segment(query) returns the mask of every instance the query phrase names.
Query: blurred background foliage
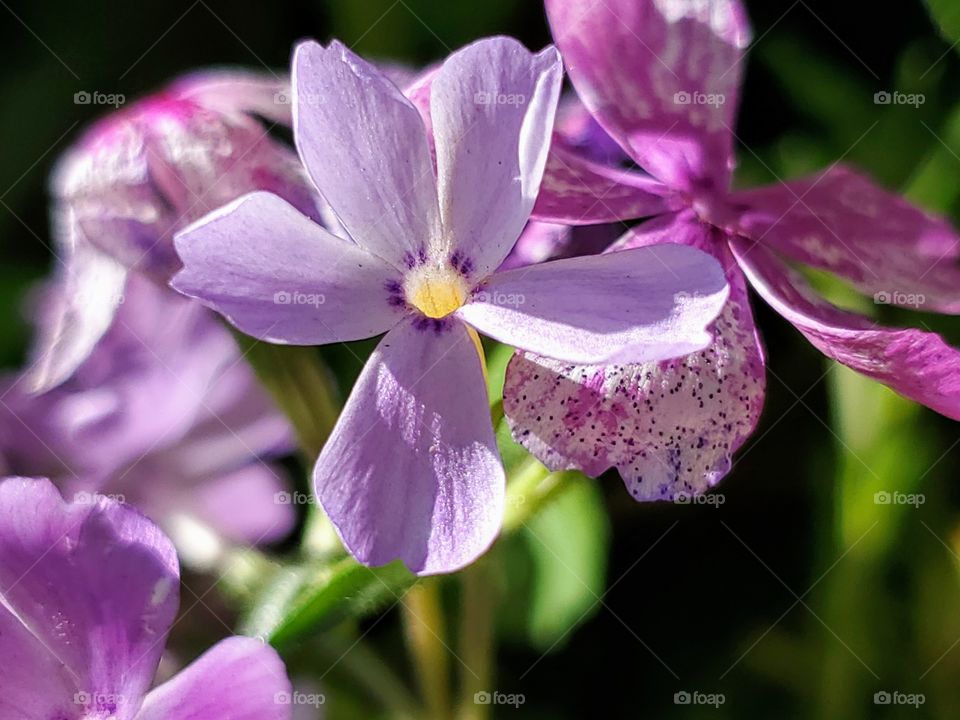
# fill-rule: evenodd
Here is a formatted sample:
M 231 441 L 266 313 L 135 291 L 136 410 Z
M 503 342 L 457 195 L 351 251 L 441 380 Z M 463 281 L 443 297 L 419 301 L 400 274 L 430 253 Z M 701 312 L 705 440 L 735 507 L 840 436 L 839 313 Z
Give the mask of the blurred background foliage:
M 634 505 L 613 473 L 597 482 L 582 481 L 470 571 L 495 605 L 499 650 L 491 690 L 525 695 L 523 708 L 493 707 L 494 716 L 542 718 L 611 717 L 688 718 L 954 718 L 960 716 L 960 437 L 958 426 L 826 361 L 786 323 L 758 302 L 755 306 L 769 356 L 768 394 L 762 423 L 721 488 L 722 506 Z M 541 5 L 533 0 L 452 3 L 435 0 L 297 0 L 269 3 L 189 2 L 4 2 L 0 8 L 2 162 L 0 166 L 0 363 L 18 368 L 29 336 L 22 312 L 28 290 L 51 266 L 46 179 L 57 156 L 103 108 L 72 103 L 79 90 L 138 96 L 195 67 L 232 64 L 283 72 L 295 39 L 339 37 L 362 54 L 421 66 L 482 35 L 508 33 L 537 48 L 550 41 Z M 957 0 L 909 0 L 884 7 L 867 0 L 747 0 L 757 39 L 747 61 L 747 80 L 738 131 L 741 187 L 777 181 L 844 159 L 929 208 L 960 218 L 960 15 Z M 413 676 L 396 609 L 341 623 L 293 646 L 287 655 L 294 673 L 325 690 L 330 717 L 376 717 L 383 701 L 406 701 L 394 679 Z M 857 304 L 887 322 L 931 328 L 960 345 L 960 321 L 865 304 L 832 279 L 815 279 L 840 304 Z M 183 605 L 195 616 L 178 626 L 173 640 L 186 657 L 196 653 L 211 631 L 204 609 L 231 617 L 215 592 L 198 607 L 186 593 Z M 326 353 L 346 394 L 370 344 Z M 920 709 L 874 705 L 874 692 L 924 693 Z M 724 693 L 719 709 L 675 705 L 674 692 Z M 885 90 L 924 94 L 922 106 L 877 106 L 873 94 Z M 875 504 L 875 492 L 921 493 L 926 501 L 919 507 Z M 457 601 L 458 585 L 446 582 L 442 598 L 450 606 Z M 197 595 L 213 579 L 188 579 Z M 367 634 L 363 646 L 351 645 L 360 630 Z

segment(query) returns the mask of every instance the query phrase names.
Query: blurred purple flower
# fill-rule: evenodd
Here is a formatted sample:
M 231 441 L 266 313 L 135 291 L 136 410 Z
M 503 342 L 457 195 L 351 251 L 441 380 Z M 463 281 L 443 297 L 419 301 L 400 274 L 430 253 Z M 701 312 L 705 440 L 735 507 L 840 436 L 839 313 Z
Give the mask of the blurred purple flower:
M 436 169 L 420 112 L 383 74 L 336 42 L 326 48 L 307 42 L 296 50 L 293 73 L 295 138 L 305 167 L 350 238 L 335 237 L 273 194 L 252 194 L 178 234 L 177 246 L 185 267 L 174 279 L 173 286 L 222 312 L 241 330 L 267 341 L 308 345 L 350 341 L 388 332 L 365 367 L 314 471 L 317 495 L 348 549 L 363 563 L 380 564 L 399 558 L 418 574 L 452 571 L 469 563 L 487 548 L 499 530 L 504 505 L 504 475 L 494 439 L 479 342 L 473 327 L 503 342 L 577 362 L 662 359 L 703 347 L 710 339 L 705 332 L 728 293 L 717 262 L 702 253 L 676 246 L 565 261 L 494 274 L 526 224 L 541 181 L 561 80 L 561 65 L 553 47 L 534 56 L 513 39 L 499 38 L 479 42 L 451 55 L 430 80 L 430 114 Z
M 168 539 L 150 522 L 131 509 L 104 498 L 90 504 L 66 503 L 46 479 L 0 478 L 0 583 L 4 598 L 0 606 L 0 717 L 21 720 L 83 720 L 95 718 L 122 720 L 242 720 L 290 720 L 291 706 L 276 701 L 292 689 L 282 662 L 274 649 L 255 639 L 236 636 L 221 641 L 168 682 L 149 690 L 179 605 L 179 571 L 175 552 Z
M 517 440 L 553 469 L 575 467 L 594 475 L 616 466 L 636 500 L 667 499 L 708 490 L 730 470 L 732 455 L 753 431 L 761 411 L 765 389 L 764 358 L 750 310 L 746 281 L 824 354 L 949 417 L 960 420 L 960 354 L 934 333 L 880 327 L 866 317 L 843 311 L 820 298 L 785 259 L 836 273 L 882 303 L 912 305 L 920 298 L 924 309 L 949 313 L 960 311 L 960 240 L 945 221 L 927 215 L 849 169 L 835 166 L 816 176 L 753 191 L 730 192 L 734 131 L 744 49 L 751 39 L 746 13 L 738 0 L 706 0 L 694 4 L 661 0 L 546 0 L 549 19 L 578 94 L 607 134 L 648 174 L 602 163 L 570 134 L 556 133 L 534 219 L 576 226 L 658 216 L 626 233 L 613 250 L 670 242 L 697 247 L 715 255 L 724 265 L 732 291 L 709 348 L 684 358 L 641 365 L 573 365 L 518 352 L 508 368 L 503 405 Z
M 289 92 L 286 81 L 244 73 L 210 72 L 190 75 L 164 90 L 117 111 L 95 123 L 62 158 L 52 180 L 56 275 L 63 289 L 39 336 L 29 382 L 35 391 L 45 391 L 67 379 L 109 327 L 123 295 L 126 278 L 131 271 L 141 272 L 164 285 L 180 265 L 172 243 L 173 233 L 212 210 L 252 190 L 268 190 L 282 196 L 304 212 L 315 214 L 313 197 L 294 152 L 273 139 L 256 115 L 289 124 Z
M 39 397 L 20 390 L 21 380 L 12 380 L 0 397 L 0 452 L 6 459 L 8 473 L 51 476 L 70 497 L 91 497 L 97 493 L 118 497 L 141 508 L 169 532 L 181 548 L 188 548 L 181 531 L 201 524 L 232 541 L 248 544 L 275 541 L 291 532 L 295 509 L 274 499 L 289 486 L 270 460 L 293 450 L 292 430 L 242 358 L 234 339 L 209 310 L 159 287 L 140 275 L 132 275 L 114 324 L 69 381 Z

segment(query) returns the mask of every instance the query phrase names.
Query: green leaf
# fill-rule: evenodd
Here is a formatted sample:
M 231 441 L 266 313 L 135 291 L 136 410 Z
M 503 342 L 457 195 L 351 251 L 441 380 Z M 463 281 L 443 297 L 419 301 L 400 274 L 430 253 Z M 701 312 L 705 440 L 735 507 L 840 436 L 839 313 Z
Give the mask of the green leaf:
M 954 0 L 925 0 L 928 10 L 943 36 L 948 42 L 953 43 L 960 41 L 960 5 Z
M 399 562 L 377 568 L 369 568 L 361 565 L 348 556 L 331 565 L 307 564 L 283 569 L 261 589 L 258 601 L 241 624 L 241 632 L 246 635 L 263 637 L 276 647 L 281 647 L 305 637 L 328 629 L 349 618 L 358 618 L 378 612 L 396 601 L 417 579 Z
M 505 562 L 508 588 L 505 595 L 511 598 L 510 606 L 502 609 L 504 630 L 543 651 L 560 647 L 571 636 L 571 631 L 596 611 L 605 587 L 610 531 L 607 513 L 597 481 L 580 476 L 568 488 L 523 525 L 515 536 L 506 543 L 501 559 Z

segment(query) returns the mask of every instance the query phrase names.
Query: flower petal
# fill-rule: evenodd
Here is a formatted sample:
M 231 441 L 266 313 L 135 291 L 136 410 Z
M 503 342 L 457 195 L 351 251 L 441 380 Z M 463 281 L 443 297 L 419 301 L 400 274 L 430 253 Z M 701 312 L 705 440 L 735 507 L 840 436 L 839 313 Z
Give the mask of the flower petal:
M 868 294 L 875 294 L 878 304 L 894 304 L 955 314 L 960 313 L 960 266 L 956 261 L 960 255 L 960 236 L 946 220 L 929 215 L 900 197 L 877 186 L 868 178 L 847 167 L 836 166 L 813 176 L 737 194 L 733 200 L 746 206 L 741 222 L 740 232 L 792 259 L 842 276 Z
M 635 500 L 674 500 L 682 494 L 697 494 L 711 488 L 730 470 L 732 455 L 752 433 L 762 410 L 765 386 L 764 356 L 752 317 L 744 279 L 724 244 L 717 243 L 708 229 L 683 217 L 643 224 L 622 239 L 617 249 L 643 246 L 656 242 L 683 242 L 714 253 L 725 266 L 732 293 L 722 313 L 712 325 L 713 342 L 702 351 L 671 360 L 641 364 L 594 366 L 571 365 L 527 353 L 517 353 L 508 366 L 504 389 L 504 411 L 516 439 L 552 470 L 575 468 L 595 477 L 615 466 Z
M 432 81 L 431 112 L 436 147 L 440 209 L 444 231 L 451 253 L 460 253 L 481 279 L 495 269 L 513 247 L 530 215 L 543 174 L 562 78 L 562 66 L 557 51 L 551 47 L 535 55 L 511 38 L 493 38 L 474 43 L 448 57 Z
M 480 331 L 504 343 L 545 356 L 576 363 L 646 362 L 680 356 L 704 348 L 711 341 L 705 327 L 720 313 L 729 291 L 720 264 L 704 252 L 677 245 L 663 245 L 595 256 L 572 258 L 495 274 L 456 313 Z
M 666 0 L 547 0 L 546 7 L 555 40 L 563 55 L 575 88 L 583 101 L 611 136 L 645 169 L 672 187 L 690 189 L 700 181 L 713 181 L 717 187 L 726 187 L 732 156 L 732 139 L 741 75 L 741 57 L 751 37 L 746 14 L 739 0 L 704 0 L 700 3 Z
M 406 254 L 417 256 L 427 240 L 440 234 L 436 186 L 425 128 L 418 111 L 383 73 L 334 40 L 327 49 L 313 41 L 298 44 L 293 60 L 294 124 L 296 144 L 310 176 L 353 239 L 364 248 L 401 268 Z
M 403 310 L 390 302 L 392 284 L 400 282 L 400 274 L 387 263 L 354 244 L 334 236 L 276 196 L 265 192 L 247 195 L 177 234 L 176 245 L 185 267 L 170 282 L 174 288 L 225 315 L 239 329 L 262 340 L 283 344 L 314 345 L 361 339 L 380 334 L 398 322 Z
M 4 603 L 67 671 L 84 697 L 79 703 L 95 717 L 101 712 L 128 719 L 140 702 L 153 677 L 178 605 L 179 574 L 175 552 L 168 539 L 149 521 L 122 505 L 103 499 L 84 503 L 66 504 L 48 481 L 14 478 L 0 481 L 0 585 Z
M 532 214 L 534 219 L 574 225 L 606 223 L 657 215 L 667 211 L 671 205 L 668 189 L 658 181 L 633 171 L 603 166 L 566 147 L 564 139 L 555 133 L 539 195 Z
M 274 649 L 257 639 L 237 636 L 228 638 L 218 643 L 173 678 L 149 693 L 135 720 L 289 720 L 293 711 L 289 701 L 292 689 L 283 663 Z
M 379 565 L 399 558 L 418 575 L 451 572 L 469 564 L 487 549 L 499 530 L 503 511 L 505 479 L 494 438 L 481 362 L 466 327 L 450 318 L 442 321 L 411 320 L 393 329 L 381 342 L 364 369 L 331 436 L 318 459 L 314 474 L 316 494 L 350 552 L 364 564 Z
M 58 234 L 66 239 L 63 265 L 58 267 L 53 286 L 40 311 L 37 334 L 26 382 L 33 392 L 46 392 L 68 379 L 87 358 L 112 324 L 122 301 L 128 272 L 124 266 L 85 240 L 68 215 L 57 219 L 63 228 Z
M 960 420 L 960 351 L 947 345 L 939 335 L 914 329 L 883 328 L 864 316 L 841 310 L 817 296 L 803 277 L 762 246 L 740 239 L 732 243 L 734 254 L 754 289 L 779 313 L 795 326 L 816 347 L 829 357 L 863 374 L 887 385 L 900 394 L 953 419 Z

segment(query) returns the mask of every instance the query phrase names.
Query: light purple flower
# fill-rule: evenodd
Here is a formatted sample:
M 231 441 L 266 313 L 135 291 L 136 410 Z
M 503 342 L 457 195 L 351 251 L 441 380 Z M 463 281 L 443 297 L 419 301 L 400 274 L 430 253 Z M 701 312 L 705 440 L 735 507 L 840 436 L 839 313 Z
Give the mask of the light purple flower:
M 149 690 L 179 603 L 179 569 L 172 544 L 154 525 L 131 509 L 105 499 L 88 504 L 65 503 L 48 480 L 0 478 L 0 639 L 0 718 L 20 720 L 290 720 L 290 706 L 276 702 L 277 695 L 289 694 L 291 688 L 283 663 L 272 648 L 252 638 L 234 637 L 223 640 L 166 683 Z
M 883 302 L 908 304 L 911 298 L 924 297 L 923 309 L 954 313 L 960 309 L 960 240 L 945 221 L 927 215 L 849 169 L 835 166 L 816 176 L 749 192 L 729 192 L 735 121 L 744 49 L 751 38 L 745 11 L 737 0 L 682 2 L 667 0 L 546 0 L 548 16 L 579 97 L 610 136 L 650 175 L 604 164 L 585 154 L 569 136 L 557 134 L 534 215 L 538 220 L 577 225 L 658 216 L 627 233 L 614 250 L 671 242 L 700 248 L 715 255 L 725 267 L 732 293 L 714 328 L 715 340 L 706 350 L 667 362 L 636 365 L 590 365 L 563 363 L 521 352 L 508 366 L 503 406 L 516 438 L 551 468 L 576 467 L 595 475 L 615 466 L 637 500 L 665 499 L 709 489 L 731 468 L 731 456 L 752 432 L 761 412 L 765 387 L 764 359 L 747 298 L 747 281 L 824 354 L 949 417 L 960 420 L 960 354 L 934 333 L 880 327 L 865 317 L 842 311 L 821 299 L 785 261 L 796 261 L 834 272 Z
M 242 330 L 267 341 L 300 344 L 343 342 L 387 333 L 367 364 L 314 470 L 316 493 L 348 549 L 363 563 L 380 564 L 399 558 L 418 574 L 452 571 L 469 563 L 487 548 L 499 530 L 504 505 L 504 475 L 493 434 L 477 330 L 506 343 L 576 362 L 662 359 L 705 346 L 710 340 L 704 329 L 725 301 L 727 290 L 717 263 L 702 253 L 676 246 L 552 263 L 494 274 L 526 224 L 540 185 L 561 81 L 561 66 L 554 48 L 534 56 L 514 40 L 498 38 L 476 43 L 452 55 L 431 78 L 430 113 L 436 168 L 420 112 L 387 78 L 340 44 L 303 43 L 296 51 L 293 72 L 295 137 L 306 169 L 350 237 L 335 237 L 269 193 L 252 194 L 182 232 L 176 242 L 185 266 L 172 285 L 223 313 Z
M 173 233 L 212 210 L 248 192 L 260 189 L 277 193 L 307 213 L 314 213 L 314 200 L 295 153 L 272 138 L 252 113 L 289 123 L 289 100 L 283 105 L 285 81 L 245 73 L 211 72 L 194 74 L 149 97 L 122 108 L 94 124 L 58 163 L 52 182 L 56 277 L 63 288 L 36 345 L 30 381 L 36 391 L 47 390 L 68 378 L 110 326 L 122 298 L 128 273 L 140 272 L 164 284 L 180 266 L 172 241 Z
M 212 312 L 135 274 L 131 276 L 115 322 L 87 359 L 67 382 L 40 396 L 24 393 L 22 379 L 12 379 L 0 392 L 0 454 L 5 455 L 9 473 L 50 476 L 70 497 L 92 497 L 98 493 L 118 497 L 139 507 L 162 526 L 184 548 L 182 529 L 202 525 L 229 540 L 246 544 L 270 542 L 288 535 L 295 521 L 293 508 L 274 499 L 289 487 L 274 459 L 293 450 L 292 430 L 243 359 L 233 337 Z

